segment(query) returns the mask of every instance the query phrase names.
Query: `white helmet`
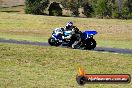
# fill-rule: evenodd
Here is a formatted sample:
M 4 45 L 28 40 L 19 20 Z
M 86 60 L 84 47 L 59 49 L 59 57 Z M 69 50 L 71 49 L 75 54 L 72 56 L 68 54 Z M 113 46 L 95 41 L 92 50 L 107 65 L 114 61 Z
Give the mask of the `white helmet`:
M 73 22 L 68 22 L 66 25 L 66 29 L 69 29 L 73 27 Z

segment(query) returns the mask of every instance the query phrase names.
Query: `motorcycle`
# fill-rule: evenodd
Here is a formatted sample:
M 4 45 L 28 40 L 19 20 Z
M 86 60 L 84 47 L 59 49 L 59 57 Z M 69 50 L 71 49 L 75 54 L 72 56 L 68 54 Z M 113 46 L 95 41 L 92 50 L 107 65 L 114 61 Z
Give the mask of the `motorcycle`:
M 55 30 L 53 31 L 51 36 L 48 40 L 49 45 L 54 46 L 61 46 L 59 45 L 66 46 L 70 46 L 71 47 L 73 43 L 74 43 L 76 39 L 74 38 L 76 38 L 72 33 L 72 31 L 64 31 L 64 28 L 55 28 L 57 29 L 53 29 Z M 95 48 L 96 46 L 96 42 L 93 37 L 93 36 L 97 34 L 97 32 L 93 30 L 87 30 L 83 32 L 81 32 L 82 37 L 81 35 L 80 38 L 81 36 L 81 42 L 75 47 L 78 48 L 82 48 L 90 50 Z

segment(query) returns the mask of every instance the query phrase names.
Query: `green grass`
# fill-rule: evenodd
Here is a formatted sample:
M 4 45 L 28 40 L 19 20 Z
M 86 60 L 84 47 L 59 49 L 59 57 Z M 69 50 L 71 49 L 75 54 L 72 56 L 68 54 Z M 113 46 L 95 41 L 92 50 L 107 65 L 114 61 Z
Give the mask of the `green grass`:
M 120 54 L 106 53 L 91 51 L 87 51 L 68 49 L 67 48 L 51 47 L 32 46 L 26 45 L 4 44 L 0 43 L 0 88 L 16 88 L 20 87 L 23 88 L 82 88 L 76 82 L 75 78 L 78 72 L 78 68 L 80 64 L 82 65 L 88 74 L 128 74 L 132 75 L 132 69 L 131 71 L 132 63 L 132 55 L 130 54 L 124 54 L 126 55 Z M 87 84 L 82 87 L 86 88 L 130 88 L 132 87 L 132 83 L 128 84 Z
M 43 42 L 48 42 L 47 38 L 48 40 L 48 37 L 34 36 L 36 35 L 32 36 L 18 35 L 14 35 L 8 34 L 0 33 L 0 38 L 7 39 L 13 39 L 23 41 L 23 40 L 30 41 Z
M 53 29 L 57 27 L 64 27 L 67 21 L 73 21 L 78 28 L 83 31 L 83 30 L 90 29 L 95 29 L 98 33 L 99 34 L 95 36 L 96 41 L 97 39 L 98 46 L 111 47 L 121 48 L 125 48 L 132 49 L 132 27 L 132 20 L 127 20 L 109 19 L 104 19 L 86 18 L 82 18 L 66 17 L 62 17 L 46 16 L 34 15 L 18 14 L 0 13 L 0 37 L 3 38 L 3 37 L 7 39 L 27 40 L 34 41 L 38 41 L 42 42 L 43 41 L 47 41 L 48 37 L 50 37 L 52 30 Z
M 116 48 L 121 48 L 128 49 L 132 49 L 132 42 L 128 41 L 121 41 L 107 40 L 96 40 L 97 44 L 97 45 L 102 46 Z

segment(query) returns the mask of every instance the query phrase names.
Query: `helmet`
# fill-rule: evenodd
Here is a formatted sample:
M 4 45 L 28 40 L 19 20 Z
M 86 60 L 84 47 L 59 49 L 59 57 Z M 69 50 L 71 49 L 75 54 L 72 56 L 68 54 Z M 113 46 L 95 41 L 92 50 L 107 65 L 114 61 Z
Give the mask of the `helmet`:
M 73 22 L 68 22 L 66 25 L 66 29 L 69 29 L 73 27 Z

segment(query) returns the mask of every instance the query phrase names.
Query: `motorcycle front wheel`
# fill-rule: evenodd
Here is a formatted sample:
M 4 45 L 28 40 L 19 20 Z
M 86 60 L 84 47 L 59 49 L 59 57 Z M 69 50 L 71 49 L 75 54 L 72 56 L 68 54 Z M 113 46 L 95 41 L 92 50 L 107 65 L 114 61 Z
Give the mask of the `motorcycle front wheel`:
M 57 46 L 61 45 L 61 43 L 53 38 L 51 36 L 48 40 L 49 45 L 53 46 Z
M 49 45 L 54 46 L 55 46 L 55 41 L 51 36 L 48 40 Z

